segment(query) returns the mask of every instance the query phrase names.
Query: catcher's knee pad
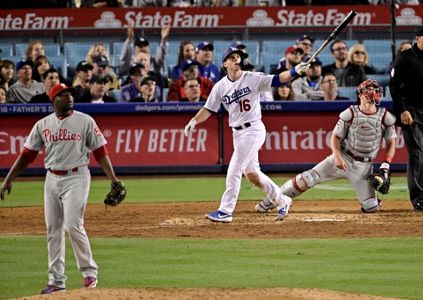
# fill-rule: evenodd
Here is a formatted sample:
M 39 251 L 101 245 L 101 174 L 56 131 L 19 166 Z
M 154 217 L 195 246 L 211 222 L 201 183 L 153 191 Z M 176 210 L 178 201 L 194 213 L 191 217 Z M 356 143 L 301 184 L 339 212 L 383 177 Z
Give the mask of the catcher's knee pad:
M 381 208 L 379 200 L 376 198 L 370 198 L 365 200 L 361 203 L 362 207 L 361 208 L 362 212 L 367 213 L 374 213 L 380 211 Z
M 315 170 L 311 169 L 299 174 L 295 177 L 284 184 L 281 188 L 283 194 L 288 196 L 292 198 L 297 196 L 301 194 L 318 183 L 320 182 L 320 177 Z

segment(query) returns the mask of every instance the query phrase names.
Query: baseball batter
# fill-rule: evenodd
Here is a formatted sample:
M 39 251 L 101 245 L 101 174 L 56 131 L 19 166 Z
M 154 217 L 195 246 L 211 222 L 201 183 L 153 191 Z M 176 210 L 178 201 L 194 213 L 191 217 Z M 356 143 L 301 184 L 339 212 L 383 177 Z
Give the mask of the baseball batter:
M 232 222 L 234 209 L 238 198 L 242 176 L 243 173 L 247 179 L 268 195 L 278 209 L 278 219 L 283 220 L 288 213 L 291 202 L 290 198 L 282 194 L 280 188 L 267 176 L 261 172 L 258 157 L 258 153 L 265 140 L 266 134 L 265 127 L 261 119 L 260 92 L 268 91 L 274 86 L 278 86 L 305 72 L 310 66 L 303 63 L 292 69 L 277 75 L 267 75 L 256 72 L 242 71 L 243 61 L 249 55 L 232 46 L 224 52 L 222 59 L 223 66 L 227 69 L 228 75 L 215 84 L 205 104 L 185 127 L 185 135 L 188 136 L 194 129 L 196 125 L 207 120 L 213 112 L 218 112 L 222 103 L 229 114 L 229 125 L 232 129 L 234 150 L 227 172 L 226 183 L 226 189 L 222 197 L 218 210 L 207 214 L 206 218 L 212 221 L 225 223 Z
M 84 228 L 84 213 L 90 188 L 90 173 L 88 168 L 89 158 L 89 151 L 91 150 L 108 178 L 113 182 L 118 182 L 107 154 L 106 141 L 100 130 L 93 119 L 89 115 L 73 110 L 73 98 L 69 88 L 62 84 L 57 84 L 50 90 L 49 95 L 55 112 L 36 122 L 24 145 L 24 149 L 8 173 L 0 189 L 0 199 L 4 200 L 6 192 L 10 193 L 12 188 L 12 182 L 36 157 L 39 152 L 44 149 L 45 153 L 44 165 L 47 171 L 44 189 L 44 208 L 48 242 L 48 285 L 40 293 L 49 294 L 66 289 L 65 283 L 67 278 L 64 273 L 65 269 L 65 231 L 69 235 L 79 269 L 83 276 L 83 286 L 87 288 L 94 288 L 97 284 L 98 267 L 93 258 L 91 249 L 87 234 Z
M 374 80 L 366 80 L 357 87 L 357 91 L 360 101 L 360 105 L 354 105 L 342 112 L 331 136 L 331 144 L 332 154 L 311 169 L 297 175 L 281 186 L 282 193 L 290 197 L 296 197 L 317 184 L 342 178 L 348 179 L 356 191 L 363 212 L 370 213 L 378 212 L 381 207 L 380 202 L 375 191 L 366 179 L 367 175 L 371 173 L 373 169 L 372 162 L 378 154 L 383 137 L 386 141 L 385 159 L 380 168 L 387 171 L 395 154 L 395 141 L 396 137 L 395 126 L 395 117 L 384 108 L 378 106 L 382 96 L 382 87 Z M 268 197 L 256 205 L 256 211 L 264 213 L 275 207 Z

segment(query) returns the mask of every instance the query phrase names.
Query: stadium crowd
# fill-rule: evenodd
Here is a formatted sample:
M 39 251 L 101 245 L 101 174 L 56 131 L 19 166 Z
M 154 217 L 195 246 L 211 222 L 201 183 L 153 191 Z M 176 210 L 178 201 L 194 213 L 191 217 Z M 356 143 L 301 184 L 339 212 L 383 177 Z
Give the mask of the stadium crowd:
M 125 42 L 123 43 L 119 60 L 112 65 L 108 49 L 104 43 L 94 43 L 87 53 L 85 59 L 74 65 L 67 65 L 66 77 L 62 74 L 61 69 L 53 65 L 46 54 L 42 40 L 35 40 L 28 43 L 25 59 L 17 61 L 6 59 L 0 60 L 0 103 L 37 103 L 48 102 L 48 93 L 51 87 L 60 82 L 74 87 L 75 102 L 92 103 L 119 102 L 162 102 L 171 101 L 194 102 L 206 100 L 214 84 L 227 73 L 221 65 L 215 63 L 222 53 L 217 53 L 212 41 L 195 42 L 186 40 L 180 42 L 177 60 L 171 65 L 166 65 L 168 52 L 177 50 L 170 49 L 168 40 L 171 30 L 170 26 L 163 26 L 160 33 L 160 40 L 156 49 L 152 49 L 148 37 L 135 34 L 133 28 L 129 25 Z M 390 66 L 370 66 L 365 44 L 359 43 L 349 45 L 344 40 L 335 40 L 330 45 L 331 61 L 323 61 L 317 56 L 311 63 L 311 67 L 305 74 L 282 86 L 262 95 L 262 101 L 286 100 L 334 101 L 345 100 L 356 100 L 354 95 L 343 95 L 338 90 L 343 87 L 354 87 L 371 75 L 384 73 L 389 78 Z M 294 67 L 301 62 L 307 61 L 313 52 L 315 39 L 309 35 L 301 35 L 281 53 L 279 61 L 275 61 L 269 66 L 270 73 L 277 74 Z M 265 71 L 264 65 L 255 65 L 248 57 L 242 64 L 245 71 Z M 235 47 L 248 54 L 248 47 L 241 41 L 228 41 L 227 47 Z M 401 43 L 398 52 L 411 47 L 411 42 Z

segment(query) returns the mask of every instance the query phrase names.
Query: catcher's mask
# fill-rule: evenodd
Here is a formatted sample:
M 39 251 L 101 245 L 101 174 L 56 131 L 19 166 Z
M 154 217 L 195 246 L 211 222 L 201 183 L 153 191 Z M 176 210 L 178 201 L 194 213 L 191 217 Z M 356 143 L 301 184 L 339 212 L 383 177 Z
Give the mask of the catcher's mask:
M 360 84 L 357 88 L 356 91 L 359 96 L 361 95 L 365 95 L 370 101 L 377 105 L 380 103 L 383 94 L 383 90 L 379 83 L 375 80 L 371 79 L 368 79 Z
M 222 63 L 224 63 L 232 53 L 236 53 L 240 55 L 241 59 L 240 65 L 243 70 L 244 66 L 244 61 L 248 56 L 248 54 L 237 48 L 233 47 L 230 47 L 226 49 L 222 57 Z

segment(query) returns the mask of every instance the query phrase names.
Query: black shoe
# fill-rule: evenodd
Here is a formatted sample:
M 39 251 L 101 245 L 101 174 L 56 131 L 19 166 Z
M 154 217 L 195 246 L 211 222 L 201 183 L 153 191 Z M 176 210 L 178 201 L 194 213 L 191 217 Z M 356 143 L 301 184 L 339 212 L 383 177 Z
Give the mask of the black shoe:
M 415 206 L 416 207 L 414 207 L 416 211 L 421 212 L 423 212 L 423 203 L 422 201 L 418 201 Z

